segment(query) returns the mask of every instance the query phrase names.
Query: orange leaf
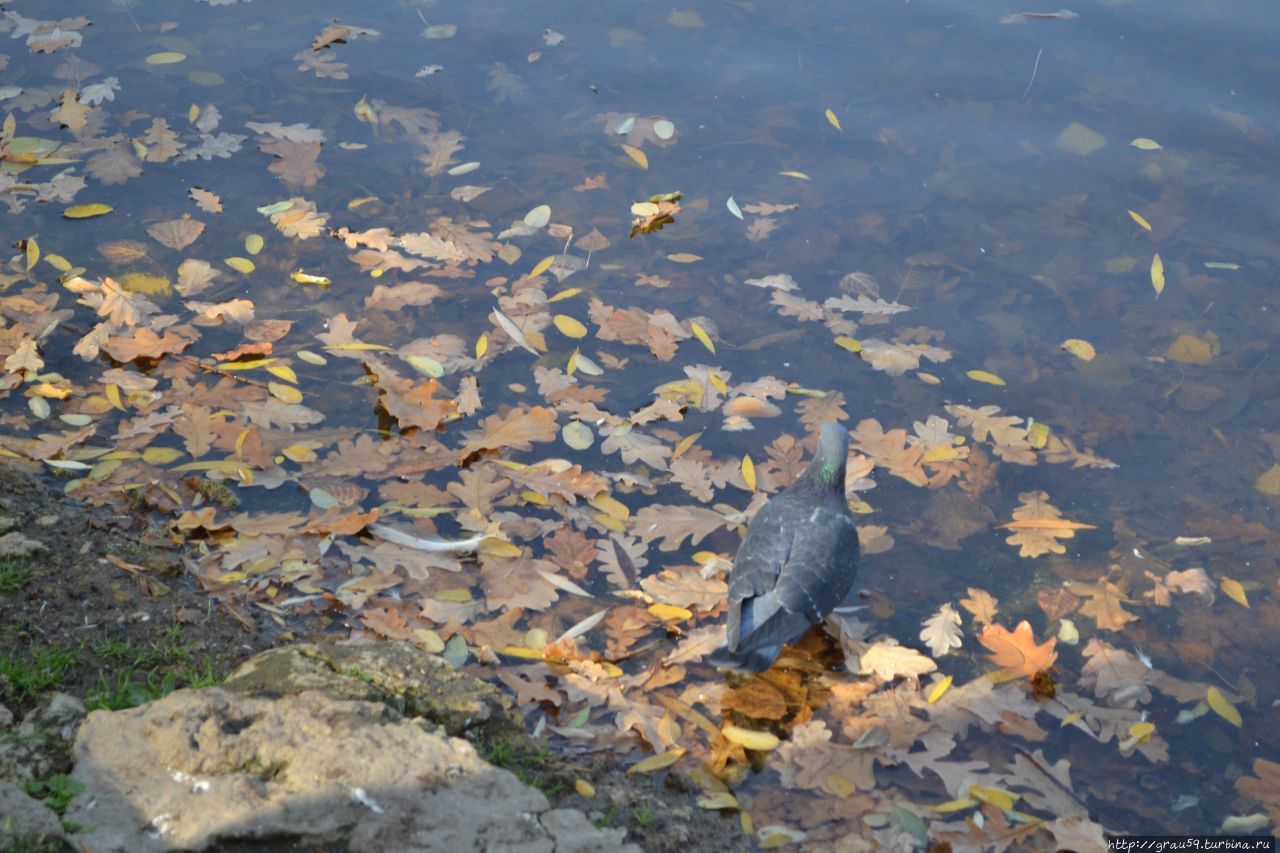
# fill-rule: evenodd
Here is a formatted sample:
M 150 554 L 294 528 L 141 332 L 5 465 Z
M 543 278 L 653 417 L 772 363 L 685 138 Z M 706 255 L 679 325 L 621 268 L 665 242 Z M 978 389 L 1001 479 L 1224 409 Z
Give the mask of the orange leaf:
M 989 656 L 996 665 L 1029 677 L 1052 666 L 1056 659 L 1056 638 L 1050 638 L 1046 643 L 1037 646 L 1030 624 L 1024 620 L 1011 632 L 996 623 L 985 626 L 979 636 L 979 642 L 993 653 Z

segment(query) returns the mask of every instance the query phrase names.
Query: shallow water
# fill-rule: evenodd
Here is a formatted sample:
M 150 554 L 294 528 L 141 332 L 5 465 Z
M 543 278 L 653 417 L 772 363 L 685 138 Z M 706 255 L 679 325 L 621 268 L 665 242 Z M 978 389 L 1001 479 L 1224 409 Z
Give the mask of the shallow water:
M 8 381 L 3 448 L 64 472 L 71 494 L 172 515 L 211 593 L 360 636 L 407 636 L 519 689 L 535 727 L 563 743 L 623 751 L 627 762 L 677 749 L 714 794 L 727 781 L 762 842 L 971 845 L 1087 846 L 1107 832 L 1198 833 L 1267 828 L 1273 732 L 1277 463 L 1277 146 L 1280 21 L 1267 3 L 1094 3 L 1065 16 L 1001 22 L 1031 7 L 921 3 L 703 3 L 683 9 L 562 3 L 386 4 L 30 3 L 6 15 L 4 232 L 22 244 L 2 279 L 0 345 Z M 795 476 L 815 425 L 839 417 L 867 459 L 850 484 L 863 525 L 865 612 L 843 632 L 852 659 L 888 638 L 920 651 L 885 683 L 834 668 L 840 655 L 815 633 L 766 686 L 731 686 L 702 662 L 722 623 L 720 574 L 738 544 L 740 515 Z M 499 535 L 478 561 L 426 555 L 357 536 L 376 510 L 392 525 Z M 1055 697 L 1031 696 L 1025 678 L 989 678 L 1028 646 L 995 660 L 990 621 L 1010 631 L 1025 619 L 1042 649 L 1056 635 Z M 662 230 L 630 237 L 633 203 L 678 190 L 680 210 Z M 958 607 L 960 648 L 941 655 L 921 641 L 922 624 L 947 604 Z M 714 732 L 724 720 L 782 735 L 782 747 L 749 756 Z M 113 310 L 105 276 L 152 300 Z M 545 644 L 606 607 L 606 619 L 574 642 Z M 1033 518 L 1026 557 L 1000 525 Z M 115 209 L 98 218 L 64 219 L 64 208 L 99 202 Z M 133 348 L 140 326 L 187 342 Z M 578 420 L 593 444 L 573 449 L 558 431 Z M 531 353 L 511 340 L 494 308 L 529 337 Z

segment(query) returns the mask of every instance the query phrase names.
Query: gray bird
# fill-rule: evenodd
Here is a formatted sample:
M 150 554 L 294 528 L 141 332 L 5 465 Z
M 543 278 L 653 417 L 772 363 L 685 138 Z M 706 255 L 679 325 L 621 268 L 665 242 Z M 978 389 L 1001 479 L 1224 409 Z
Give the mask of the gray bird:
M 710 655 L 710 662 L 717 667 L 746 672 L 763 672 L 773 664 L 783 645 L 794 641 L 843 603 L 853 588 L 860 552 L 857 530 L 846 501 L 844 488 L 849 440 L 847 429 L 837 424 L 823 425 L 814 457 L 789 489 L 771 498 L 752 519 L 735 558 L 729 586 L 729 613 L 726 643 Z

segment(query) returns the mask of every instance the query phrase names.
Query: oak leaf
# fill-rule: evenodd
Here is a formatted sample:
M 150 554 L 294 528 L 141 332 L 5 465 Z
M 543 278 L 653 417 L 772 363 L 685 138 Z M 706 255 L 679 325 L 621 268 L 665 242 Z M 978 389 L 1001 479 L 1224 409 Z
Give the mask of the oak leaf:
M 1095 584 L 1072 582 L 1069 587 L 1071 592 L 1089 599 L 1080 609 L 1081 613 L 1094 618 L 1099 630 L 1120 630 L 1126 624 L 1139 618 L 1123 609 L 1123 604 L 1129 602 L 1122 588 L 1111 582 L 1103 580 Z
M 1048 492 L 1040 491 L 1023 492 L 1018 498 L 1023 504 L 1013 513 L 1014 521 L 1004 524 L 1000 528 L 1015 531 L 1006 541 L 1011 545 L 1020 546 L 1020 557 L 1037 557 L 1047 553 L 1064 554 L 1066 549 L 1058 540 L 1073 538 L 1077 529 L 1097 529 L 1092 525 L 1061 519 L 1061 511 L 1049 504 Z
M 985 626 L 979 636 L 979 643 L 991 651 L 990 659 L 998 666 L 1029 677 L 1052 666 L 1056 660 L 1056 637 L 1037 647 L 1029 621 L 1020 621 L 1012 633 L 996 622 Z
M 962 643 L 960 628 L 962 618 L 950 602 L 943 604 L 936 613 L 924 622 L 924 628 L 920 633 L 920 639 L 928 646 L 935 657 L 947 654 L 951 649 L 961 647 Z
M 499 557 L 489 554 L 481 554 L 481 585 L 485 593 L 487 606 L 491 610 L 516 607 L 539 610 L 545 609 L 558 598 L 558 588 L 546 579 L 542 573 L 554 574 L 558 567 L 548 561 L 533 558 L 526 547 L 517 558 Z
M 465 457 L 486 451 L 531 450 L 534 442 L 545 442 L 555 440 L 558 435 L 555 409 L 538 406 L 507 409 L 484 419 L 480 425 L 482 429 L 466 432 L 467 441 L 461 450 L 461 455 Z

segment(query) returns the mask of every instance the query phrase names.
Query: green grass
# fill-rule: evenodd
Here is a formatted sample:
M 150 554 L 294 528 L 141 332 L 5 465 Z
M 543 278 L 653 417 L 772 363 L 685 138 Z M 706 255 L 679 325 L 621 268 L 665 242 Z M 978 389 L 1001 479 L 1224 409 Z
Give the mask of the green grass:
M 641 805 L 635 809 L 633 816 L 638 827 L 642 830 L 647 829 L 653 821 L 655 817 L 654 812 L 646 805 Z
M 133 707 L 166 696 L 178 687 L 178 677 L 171 672 L 158 679 L 155 672 L 147 673 L 141 678 L 135 669 L 130 668 L 116 674 L 114 680 L 109 680 L 103 675 L 99 676 L 98 682 L 85 698 L 85 705 L 88 710 L 120 710 Z
M 58 774 L 46 780 L 30 780 L 19 783 L 27 794 L 42 800 L 44 804 L 56 813 L 62 815 L 73 797 L 84 790 L 83 784 L 63 774 Z
M 20 590 L 28 584 L 34 575 L 34 571 L 29 563 L 10 556 L 0 559 L 0 592 L 10 592 Z
M 511 771 L 524 783 L 538 789 L 550 799 L 568 790 L 563 779 L 557 778 L 547 770 L 551 755 L 549 746 L 544 745 L 536 749 L 527 744 L 510 738 L 495 738 L 478 741 L 475 745 L 480 755 L 491 764 Z
M 0 655 L 0 678 L 8 682 L 10 692 L 17 700 L 36 696 L 46 690 L 60 687 L 66 674 L 82 660 L 76 651 L 54 646 L 40 648 L 29 658 L 10 653 Z

